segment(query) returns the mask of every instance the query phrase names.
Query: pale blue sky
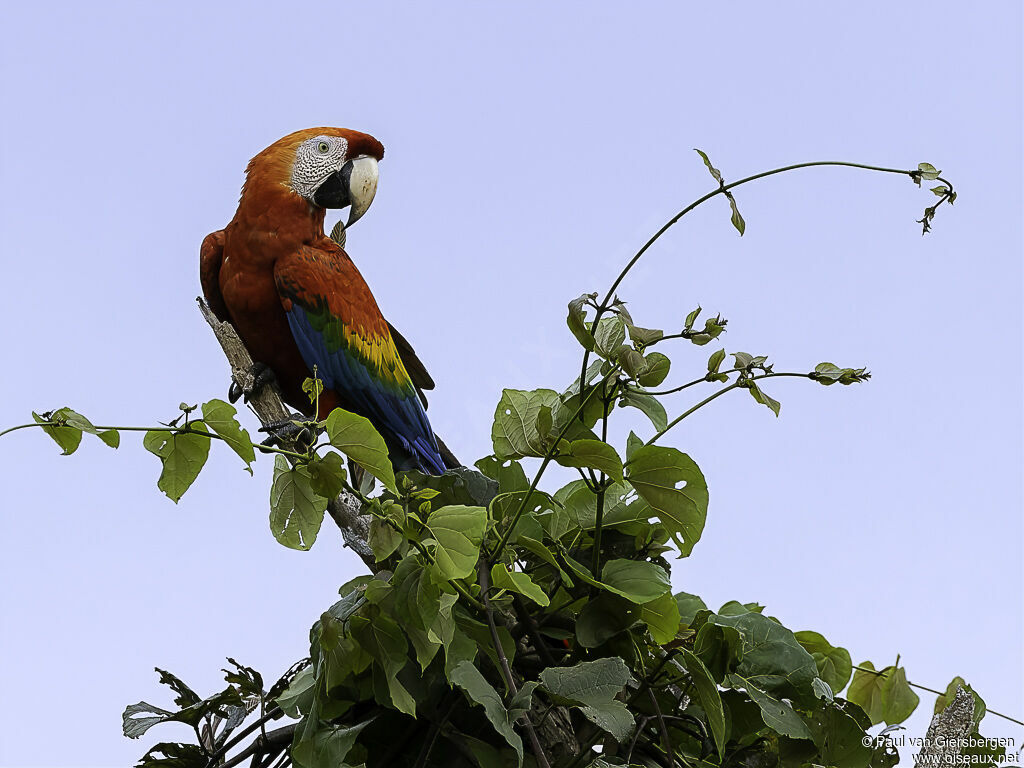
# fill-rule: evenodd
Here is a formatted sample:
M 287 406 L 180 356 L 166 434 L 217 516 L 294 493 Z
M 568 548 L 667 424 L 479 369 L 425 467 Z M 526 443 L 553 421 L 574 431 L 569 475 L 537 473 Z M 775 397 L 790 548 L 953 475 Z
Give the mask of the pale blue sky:
M 770 355 L 779 370 L 808 370 L 823 359 L 872 369 L 867 386 L 828 389 L 791 379 L 765 388 L 784 404 L 779 420 L 744 395 L 725 398 L 686 422 L 670 442 L 689 452 L 708 476 L 712 504 L 703 541 L 673 572 L 675 587 L 703 595 L 714 608 L 729 599 L 758 600 L 792 629 L 812 629 L 881 666 L 901 655 L 911 680 L 939 688 L 964 675 L 996 710 L 1022 715 L 1021 232 L 1021 10 L 1018 2 L 792 3 L 619 3 L 413 4 L 48 4 L 3 3 L 0 223 L 5 289 L 0 314 L 6 365 L 0 381 L 0 426 L 67 403 L 101 423 L 150 424 L 173 417 L 178 403 L 224 396 L 227 365 L 196 310 L 198 243 L 232 217 L 247 159 L 279 136 L 302 127 L 331 124 L 372 132 L 388 147 L 375 206 L 350 234 L 350 249 L 388 317 L 415 345 L 437 381 L 430 419 L 464 461 L 489 453 L 490 418 L 502 388 L 564 387 L 578 369 L 578 353 L 564 323 L 566 301 L 584 291 L 603 290 L 647 235 L 713 184 L 691 147 L 701 147 L 730 180 L 794 161 L 838 159 L 904 167 L 931 161 L 959 186 L 960 197 L 924 239 L 914 221 L 934 198 L 901 178 L 830 169 L 802 171 L 737 190 L 748 233 L 738 238 L 717 198 L 665 236 L 620 289 L 639 324 L 676 329 L 696 303 L 730 318 L 725 348 Z M 359 565 L 330 528 L 309 554 L 282 549 L 267 531 L 269 461 L 251 479 L 225 451 L 215 450 L 208 470 L 176 508 L 155 489 L 159 465 L 130 435 L 116 454 L 94 440 L 64 459 L 43 434 L 23 432 L 1 439 L 0 636 L 0 766 L 126 765 L 146 746 L 120 736 L 120 711 L 140 699 L 167 704 L 152 667 L 165 667 L 207 693 L 228 654 L 273 676 L 307 652 L 307 629 Z M 713 348 L 677 348 L 673 382 L 691 379 Z M 988 717 L 983 731 L 1022 740 L 1024 729 Z M 926 695 L 908 733 L 922 735 L 933 700 Z M 146 741 L 174 738 L 167 726 Z

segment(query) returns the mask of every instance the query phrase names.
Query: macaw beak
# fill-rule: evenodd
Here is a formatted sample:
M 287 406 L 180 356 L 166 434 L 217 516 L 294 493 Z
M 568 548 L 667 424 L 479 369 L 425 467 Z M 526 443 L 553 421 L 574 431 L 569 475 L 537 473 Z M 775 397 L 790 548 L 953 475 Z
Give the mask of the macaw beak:
M 378 164 L 376 159 L 367 155 L 362 155 L 346 162 L 339 170 L 327 177 L 313 195 L 313 203 L 323 208 L 342 208 L 350 205 L 350 212 L 346 227 L 350 226 L 363 216 L 369 208 L 375 196 L 378 178 Z

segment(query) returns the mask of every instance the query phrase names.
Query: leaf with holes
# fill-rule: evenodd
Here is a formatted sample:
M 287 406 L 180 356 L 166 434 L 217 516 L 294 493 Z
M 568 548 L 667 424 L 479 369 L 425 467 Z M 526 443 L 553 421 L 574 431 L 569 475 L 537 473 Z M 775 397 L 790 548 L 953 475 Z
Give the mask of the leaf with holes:
M 627 466 L 627 477 L 640 496 L 646 501 L 675 540 L 682 556 L 688 556 L 703 532 L 708 507 L 708 492 L 706 482 L 696 463 L 688 456 L 674 448 L 658 446 L 645 446 L 635 451 Z
M 313 492 L 309 469 L 302 465 L 291 467 L 283 455 L 275 457 L 275 468 L 270 497 L 271 512 L 270 525 L 273 535 L 283 545 L 293 549 L 308 550 L 315 541 L 322 522 L 327 505 L 327 499 Z
M 559 396 L 555 391 L 546 389 L 528 391 L 505 389 L 495 411 L 491 434 L 494 454 L 499 459 L 517 459 L 529 456 L 539 457 L 545 455 L 546 449 L 545 439 L 551 424 L 541 424 L 542 408 L 547 408 L 550 419 L 550 412 L 559 402 Z

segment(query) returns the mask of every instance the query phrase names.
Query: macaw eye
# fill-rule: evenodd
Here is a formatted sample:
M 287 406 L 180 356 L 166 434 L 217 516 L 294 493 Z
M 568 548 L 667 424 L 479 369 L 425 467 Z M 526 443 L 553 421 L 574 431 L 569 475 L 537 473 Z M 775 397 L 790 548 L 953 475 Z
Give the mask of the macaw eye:
M 330 148 L 329 144 L 325 141 L 320 141 L 317 148 L 320 154 L 326 154 L 329 152 Z

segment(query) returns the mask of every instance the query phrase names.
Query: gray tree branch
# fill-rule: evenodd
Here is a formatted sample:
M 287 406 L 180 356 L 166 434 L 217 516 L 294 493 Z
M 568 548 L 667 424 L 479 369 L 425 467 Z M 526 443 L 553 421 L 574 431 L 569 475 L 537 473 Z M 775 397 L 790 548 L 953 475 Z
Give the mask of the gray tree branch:
M 354 551 L 373 573 L 380 569 L 368 544 L 369 517 L 361 513 L 360 501 L 350 494 L 344 491 L 328 503 L 328 512 L 340 531 L 345 545 Z M 247 393 L 251 390 L 253 382 L 252 368 L 253 358 L 231 324 L 220 320 L 216 317 L 202 298 L 197 298 L 201 313 L 216 337 L 230 365 L 232 380 Z M 248 404 L 263 426 L 280 423 L 292 418 L 292 413 L 284 403 L 276 383 L 270 383 L 248 396 Z M 288 450 L 297 450 L 295 445 L 284 445 Z
M 969 737 L 973 729 L 973 720 L 975 705 L 973 696 L 962 687 L 958 687 L 952 702 L 943 710 L 935 714 L 926 733 L 922 748 L 915 758 L 915 768 L 956 764 L 962 751 L 960 741 Z

